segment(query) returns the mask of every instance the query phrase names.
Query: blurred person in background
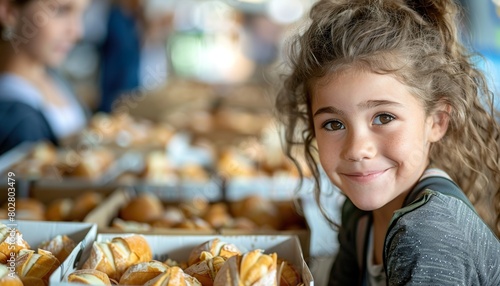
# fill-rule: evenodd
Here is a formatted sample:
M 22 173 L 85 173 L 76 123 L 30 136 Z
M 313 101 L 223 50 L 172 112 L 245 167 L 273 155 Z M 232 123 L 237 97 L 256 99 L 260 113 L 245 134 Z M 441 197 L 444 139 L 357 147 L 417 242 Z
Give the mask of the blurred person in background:
M 0 155 L 25 141 L 49 141 L 57 145 L 75 135 L 86 126 L 87 116 L 85 109 L 62 77 L 58 75 L 56 68 L 63 62 L 75 43 L 82 35 L 81 19 L 90 0 L 0 0 L 0 29 L 1 33 L 0 48 Z
M 100 89 L 101 99 L 98 111 L 111 112 L 122 96 L 126 96 L 128 93 L 137 92 L 145 88 L 149 89 L 160 85 L 166 81 L 167 60 L 166 41 L 171 24 L 172 16 L 170 9 L 172 1 L 162 0 L 123 0 L 111 2 L 107 25 L 107 33 L 100 51 L 101 70 L 100 79 Z

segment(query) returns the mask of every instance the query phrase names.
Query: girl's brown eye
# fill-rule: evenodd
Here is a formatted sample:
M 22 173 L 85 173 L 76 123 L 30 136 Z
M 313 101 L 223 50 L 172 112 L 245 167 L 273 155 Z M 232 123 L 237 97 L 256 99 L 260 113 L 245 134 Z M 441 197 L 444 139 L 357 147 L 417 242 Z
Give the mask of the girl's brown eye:
M 333 120 L 335 121 L 329 121 L 324 124 L 323 123 L 323 128 L 325 128 L 327 130 L 333 131 L 338 130 L 345 129 L 344 125 L 339 121 Z
M 395 119 L 395 117 L 389 114 L 380 114 L 375 117 L 374 122 L 375 125 L 381 125 L 386 124 L 390 122 Z

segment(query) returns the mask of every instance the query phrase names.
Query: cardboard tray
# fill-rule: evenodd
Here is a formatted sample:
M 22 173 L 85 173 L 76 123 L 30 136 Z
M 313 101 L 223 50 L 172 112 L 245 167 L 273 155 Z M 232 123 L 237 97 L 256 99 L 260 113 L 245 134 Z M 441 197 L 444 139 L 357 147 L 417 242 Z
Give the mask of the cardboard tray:
M 26 221 L 19 220 L 12 222 L 8 220 L 1 220 L 0 222 L 11 228 L 15 228 L 19 230 L 23 236 L 23 239 L 27 241 L 31 248 L 36 251 L 38 245 L 59 235 L 66 235 L 76 242 L 76 246 L 71 253 L 52 274 L 50 280 L 54 279 L 59 280 L 63 277 L 68 274 L 68 270 L 71 270 L 79 266 L 80 257 L 84 255 L 88 256 L 93 242 L 96 238 L 97 234 L 97 228 L 95 225 L 87 223 L 65 222 Z
M 305 286 L 314 286 L 314 281 L 311 273 L 302 255 L 302 251 L 297 237 L 288 235 L 260 235 L 238 236 L 210 235 L 183 236 L 167 235 L 144 235 L 151 247 L 153 254 L 153 259 L 164 261 L 169 258 L 179 262 L 186 261 L 192 249 L 198 245 L 215 238 L 218 238 L 223 241 L 234 244 L 244 252 L 256 249 L 262 249 L 266 253 L 277 253 L 278 257 L 285 259 L 294 265 L 300 272 Z M 60 276 L 51 276 L 50 285 L 70 286 L 78 284 L 66 283 L 67 275 L 77 268 L 69 269 L 66 275 L 59 280 Z M 101 242 L 108 241 L 117 236 L 123 236 L 129 234 L 99 234 L 96 241 Z M 82 255 L 80 262 L 83 263 L 88 257 L 89 253 L 85 252 L 86 256 Z

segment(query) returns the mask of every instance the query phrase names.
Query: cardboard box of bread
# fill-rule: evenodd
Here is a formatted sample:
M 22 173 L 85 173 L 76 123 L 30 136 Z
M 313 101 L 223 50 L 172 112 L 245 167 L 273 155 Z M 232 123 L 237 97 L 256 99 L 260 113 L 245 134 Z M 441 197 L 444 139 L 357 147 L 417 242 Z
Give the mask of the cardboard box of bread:
M 86 251 L 80 262 L 81 267 L 75 268 L 62 277 L 51 276 L 51 285 L 71 286 L 75 283 L 91 285 L 170 285 L 174 286 L 191 285 L 260 285 L 264 286 L 279 285 L 314 285 L 311 273 L 304 261 L 298 240 L 295 236 L 234 236 L 206 235 L 182 236 L 127 234 L 99 234 L 90 251 Z
M 67 275 L 66 270 L 74 268 L 84 250 L 89 251 L 96 238 L 97 229 L 95 225 L 86 223 L 54 222 L 39 222 L 16 220 L 1 220 L 0 225 L 0 285 L 49 285 L 50 276 L 63 277 Z
M 171 234 L 220 234 L 243 235 L 256 234 L 279 235 L 298 235 L 306 259 L 309 255 L 309 246 L 311 233 L 308 223 L 304 217 L 300 215 L 296 208 L 296 202 L 291 200 L 273 201 L 257 195 L 249 195 L 237 201 L 229 202 L 210 202 L 202 197 L 195 197 L 173 203 L 169 202 L 163 202 L 154 194 L 145 192 L 137 193 L 125 189 L 121 189 L 112 194 L 92 212 L 86 217 L 85 221 L 97 224 L 99 233 L 125 233 L 129 232 Z M 299 207 L 301 201 L 297 200 Z

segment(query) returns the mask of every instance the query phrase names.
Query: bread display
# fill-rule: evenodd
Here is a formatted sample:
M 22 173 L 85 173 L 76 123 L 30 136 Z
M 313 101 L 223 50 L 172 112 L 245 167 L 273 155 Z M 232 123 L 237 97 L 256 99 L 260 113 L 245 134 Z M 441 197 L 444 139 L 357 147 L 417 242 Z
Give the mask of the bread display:
M 142 235 L 128 235 L 130 236 L 117 237 L 109 242 L 94 242 L 92 248 L 89 258 L 83 264 L 82 269 L 95 269 L 105 273 L 112 279 L 119 281 L 120 277 L 127 269 L 129 267 L 136 263 L 152 261 L 152 253 L 149 245 Z
M 201 197 L 196 197 L 190 200 L 185 200 L 175 204 L 160 201 L 158 197 L 152 193 L 144 192 L 137 196 L 129 199 L 119 211 L 118 217 L 113 218 L 110 226 L 125 232 L 150 231 L 165 229 L 181 229 L 211 231 L 228 230 L 284 230 L 307 229 L 304 217 L 298 213 L 296 204 L 292 201 L 273 201 L 257 195 L 249 195 L 239 200 L 231 202 L 210 202 Z
M 73 283 L 77 283 L 89 285 L 97 285 L 95 286 L 104 285 L 113 285 L 108 276 L 104 273 L 100 271 L 93 269 L 80 269 L 82 270 L 77 270 L 72 273 L 68 276 L 68 282 Z
M 138 260 L 132 263 L 130 258 L 123 259 L 128 252 L 128 247 L 123 245 L 110 246 L 136 235 L 128 235 L 124 236 L 110 236 L 109 242 L 95 242 L 92 251 L 94 253 L 96 245 L 100 248 L 99 252 L 109 261 L 113 260 L 115 265 L 110 267 L 117 270 L 108 274 L 105 269 L 89 268 L 90 264 L 86 262 L 80 270 L 76 270 L 68 278 L 68 282 L 96 281 L 95 285 L 110 285 L 96 283 L 102 283 L 96 279 L 108 281 L 103 277 L 108 278 L 112 284 L 125 285 L 191 285 L 214 286 L 220 285 L 289 286 L 303 286 L 300 273 L 288 260 L 281 258 L 274 251 L 268 254 L 260 248 L 243 251 L 236 244 L 224 242 L 222 238 L 214 237 L 190 248 L 182 250 L 184 254 L 182 260 L 177 261 L 170 258 L 163 262 L 156 259 L 150 259 L 146 261 Z M 143 237 L 135 242 L 136 245 L 146 245 L 148 240 Z M 118 271 L 119 259 L 130 262 Z M 154 253 L 155 257 L 165 256 L 170 257 L 170 253 Z M 91 252 L 90 260 L 101 256 Z M 116 248 L 120 248 L 122 256 L 115 254 Z M 97 275 L 92 274 L 91 269 L 98 270 Z M 163 243 L 163 239 L 154 240 L 158 243 Z M 152 257 L 150 251 L 147 256 L 140 259 Z M 107 245 L 107 250 L 103 247 L 103 243 Z M 173 249 L 171 251 L 178 252 Z
M 240 255 L 236 255 L 228 259 L 218 272 L 214 280 L 213 286 L 236 285 L 270 286 L 277 286 L 277 254 L 264 254 L 262 250 L 256 249 Z

